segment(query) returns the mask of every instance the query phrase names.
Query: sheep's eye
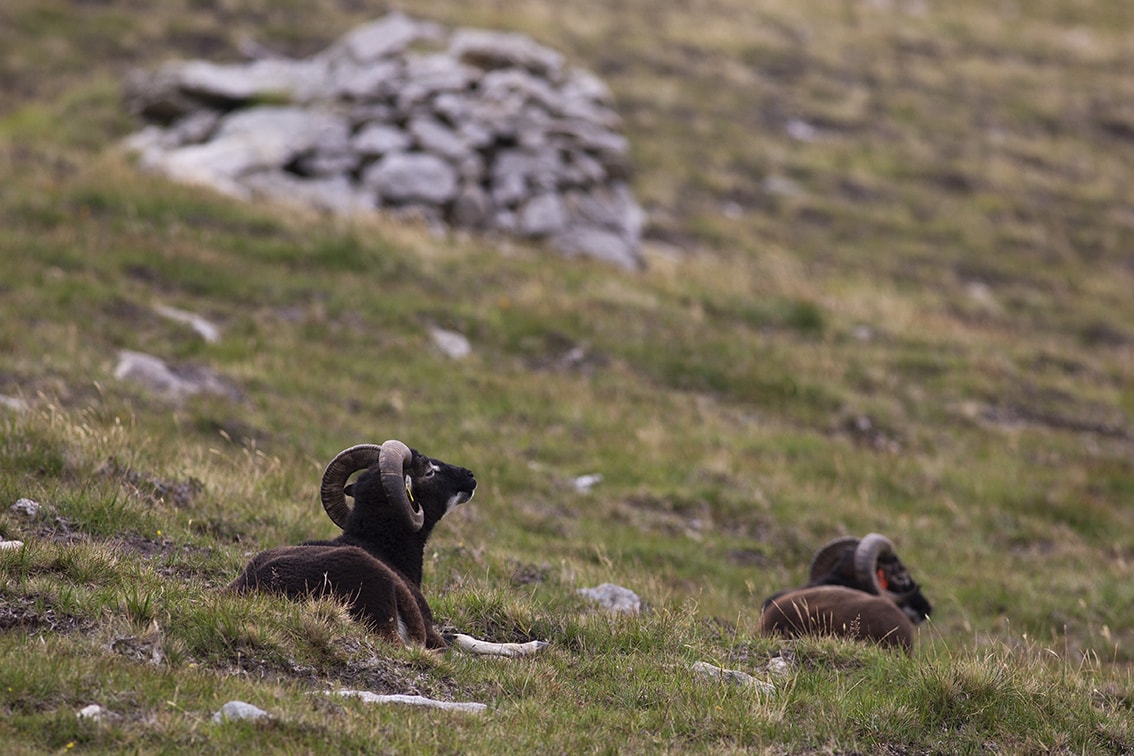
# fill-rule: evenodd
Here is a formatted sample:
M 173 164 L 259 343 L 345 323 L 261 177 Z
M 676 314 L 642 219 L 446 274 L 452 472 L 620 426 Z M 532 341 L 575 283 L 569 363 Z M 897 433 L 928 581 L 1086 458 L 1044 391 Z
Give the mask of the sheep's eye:
M 424 478 L 430 478 L 436 475 L 438 468 L 432 465 L 425 471 Z

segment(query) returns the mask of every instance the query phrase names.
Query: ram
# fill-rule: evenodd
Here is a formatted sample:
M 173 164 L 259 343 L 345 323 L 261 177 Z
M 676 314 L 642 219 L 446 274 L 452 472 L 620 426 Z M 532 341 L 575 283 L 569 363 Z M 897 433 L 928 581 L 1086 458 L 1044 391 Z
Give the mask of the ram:
M 425 544 L 442 516 L 473 497 L 477 483 L 471 470 L 425 456 L 396 439 L 380 444 L 358 444 L 342 451 L 326 466 L 319 491 L 326 514 L 344 531 L 337 538 L 272 549 L 256 554 L 226 590 L 235 593 L 261 591 L 295 598 L 333 597 L 345 602 L 354 618 L 368 625 L 389 642 L 441 650 L 449 644 L 435 629 L 432 612 L 421 590 Z M 500 644 L 479 641 L 461 633 L 451 637 L 460 648 L 471 652 L 505 655 L 532 653 L 547 645 L 539 641 Z M 354 483 L 348 484 L 349 477 L 361 471 Z
M 895 552 L 892 542 L 883 535 L 872 533 L 861 539 L 846 537 L 833 540 L 817 551 L 809 566 L 809 581 L 805 587 L 779 592 L 765 600 L 758 623 L 759 631 L 791 637 L 827 634 L 874 642 L 908 651 L 912 649 L 915 625 L 925 621 L 933 609 Z

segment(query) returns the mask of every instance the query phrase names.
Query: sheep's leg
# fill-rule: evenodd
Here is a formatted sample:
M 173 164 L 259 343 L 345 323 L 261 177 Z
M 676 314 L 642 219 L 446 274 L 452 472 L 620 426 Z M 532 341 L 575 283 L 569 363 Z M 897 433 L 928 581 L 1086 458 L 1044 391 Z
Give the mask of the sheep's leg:
M 392 575 L 390 580 L 372 580 L 362 584 L 349 594 L 351 611 L 356 618 L 372 626 L 378 634 L 390 643 L 406 646 L 420 644 L 428 645 L 430 629 L 423 620 L 418 605 L 411 592 L 400 578 Z
M 446 650 L 448 645 L 443 636 L 438 633 L 434 627 L 430 626 L 426 631 L 425 645 L 427 649 L 442 652 Z
M 417 608 L 422 625 L 422 630 L 425 647 L 430 650 L 443 651 L 447 649 L 448 645 L 446 641 L 435 629 L 432 612 L 424 596 L 418 588 L 411 583 L 406 582 L 406 586 L 409 598 L 401 598 L 408 603 L 411 598 Z
M 487 655 L 513 657 L 533 655 L 543 650 L 549 644 L 544 641 L 531 641 L 524 643 L 497 643 L 480 640 L 464 634 L 457 633 L 448 636 L 454 646 L 464 652 L 476 655 Z

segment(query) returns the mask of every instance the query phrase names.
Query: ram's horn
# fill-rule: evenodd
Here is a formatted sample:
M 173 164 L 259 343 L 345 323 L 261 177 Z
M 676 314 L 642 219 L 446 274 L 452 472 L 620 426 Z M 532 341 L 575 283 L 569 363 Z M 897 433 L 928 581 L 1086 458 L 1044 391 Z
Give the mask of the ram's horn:
M 356 471 L 368 468 L 379 460 L 382 447 L 375 444 L 358 444 L 342 451 L 327 465 L 323 474 L 320 491 L 321 502 L 330 519 L 341 529 L 345 528 L 351 508 L 346 502 L 344 490 L 347 480 Z
M 870 533 L 863 538 L 855 550 L 854 557 L 855 575 L 859 585 L 871 587 L 870 593 L 880 595 L 885 591 L 879 583 L 877 572 L 878 561 L 881 556 L 894 553 L 894 546 L 888 538 L 880 534 Z
M 388 502 L 397 515 L 412 532 L 420 531 L 424 523 L 424 511 L 412 499 L 412 493 L 407 488 L 404 468 L 412 458 L 412 450 L 402 442 L 397 440 L 388 440 L 382 445 L 379 460 L 379 469 L 382 483 Z
M 834 539 L 819 549 L 815 554 L 810 563 L 808 581 L 810 585 L 816 583 L 838 568 L 843 559 L 846 552 L 854 549 L 859 543 L 859 539 L 849 536 Z

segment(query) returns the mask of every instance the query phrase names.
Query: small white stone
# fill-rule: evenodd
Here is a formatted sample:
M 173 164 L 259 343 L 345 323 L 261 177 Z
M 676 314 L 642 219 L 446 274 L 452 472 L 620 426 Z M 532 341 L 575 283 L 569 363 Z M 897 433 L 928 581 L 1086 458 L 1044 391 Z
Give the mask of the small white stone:
M 5 407 L 15 412 L 26 412 L 29 408 L 28 403 L 19 398 L 5 395 L 0 395 L 0 407 Z
M 759 679 L 740 671 L 721 668 L 704 662 L 696 662 L 691 667 L 692 671 L 702 676 L 718 680 L 733 685 L 751 687 L 762 693 L 771 694 L 775 693 L 775 687 L 770 683 Z
M 602 481 L 603 475 L 597 474 L 589 474 L 580 476 L 574 479 L 574 488 L 580 493 L 587 493 L 596 485 Z
M 245 720 L 254 720 L 271 717 L 267 712 L 253 705 L 240 701 L 235 700 L 225 703 L 213 716 L 212 721 L 215 723 L 221 723 L 226 721 Z
M 786 131 L 791 138 L 801 142 L 809 143 L 815 141 L 818 137 L 818 132 L 816 128 L 807 122 L 797 119 L 791 119 L 786 126 Z
M 637 615 L 641 610 L 641 600 L 634 592 L 629 589 L 610 583 L 605 583 L 596 587 L 579 589 L 578 593 L 588 598 L 616 614 Z
M 783 657 L 774 657 L 767 662 L 766 669 L 768 674 L 777 677 L 785 677 L 790 674 L 792 667 L 791 663 Z
M 184 324 L 189 326 L 208 343 L 217 343 L 220 338 L 219 328 L 199 315 L 173 307 L 157 304 L 153 308 L 156 313 L 170 320 Z
M 76 713 L 79 719 L 89 720 L 97 722 L 106 718 L 109 712 L 98 704 L 92 704 L 83 708 Z
M 14 513 L 23 515 L 30 518 L 35 517 L 39 512 L 42 506 L 37 502 L 27 498 L 20 498 L 10 507 L 10 511 Z
M 467 338 L 459 333 L 439 328 L 432 328 L 430 334 L 436 346 L 447 356 L 453 359 L 463 359 L 471 353 L 471 345 Z

